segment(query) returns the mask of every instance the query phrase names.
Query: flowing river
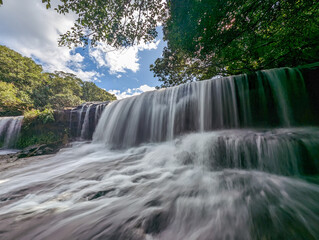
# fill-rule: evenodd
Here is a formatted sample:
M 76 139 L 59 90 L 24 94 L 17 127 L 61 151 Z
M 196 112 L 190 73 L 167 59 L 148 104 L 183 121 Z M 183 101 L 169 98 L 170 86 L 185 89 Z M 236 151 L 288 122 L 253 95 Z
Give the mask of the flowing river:
M 160 91 L 148 92 L 138 96 L 110 103 L 104 110 L 94 134 L 92 143 L 77 143 L 44 161 L 36 161 L 23 167 L 0 172 L 0 239 L 137 239 L 163 239 L 167 240 L 186 239 L 290 239 L 319 239 L 319 128 L 314 126 L 306 90 L 302 76 L 297 69 L 284 68 L 258 72 L 252 76 L 243 75 L 188 84 Z

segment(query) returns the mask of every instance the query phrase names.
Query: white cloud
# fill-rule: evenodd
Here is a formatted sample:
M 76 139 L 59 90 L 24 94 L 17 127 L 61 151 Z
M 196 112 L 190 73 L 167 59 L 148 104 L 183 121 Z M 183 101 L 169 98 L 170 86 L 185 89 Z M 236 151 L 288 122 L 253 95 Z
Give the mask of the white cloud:
M 55 70 L 63 71 L 73 73 L 84 80 L 94 80 L 99 74 L 93 70 L 89 72 L 81 70 L 84 57 L 66 47 L 58 47 L 58 39 L 60 34 L 65 32 L 72 27 L 75 19 L 75 14 L 61 15 L 57 13 L 52 9 L 47 10 L 40 0 L 9 0 L 11 1 L 4 1 L 4 5 L 0 7 L 0 44 L 5 45 L 27 57 L 31 57 L 41 62 L 45 71 L 51 72 Z M 56 6 L 57 0 L 53 0 L 52 4 Z
M 91 80 L 96 81 L 103 75 L 95 71 L 83 71 L 85 57 L 66 47 L 58 47 L 58 41 L 60 34 L 64 33 L 72 27 L 76 18 L 76 14 L 60 15 L 52 8 L 47 10 L 44 4 L 39 0 L 5 0 L 3 6 L 0 7 L 0 44 L 5 45 L 27 57 L 31 57 L 41 64 L 46 72 L 52 72 L 56 70 L 63 71 L 75 74 L 83 80 L 87 81 Z M 89 53 L 92 59 L 94 59 L 99 67 L 107 67 L 110 74 L 116 74 L 117 79 L 121 77 L 121 74 L 129 70 L 136 73 L 140 67 L 138 55 L 139 51 L 156 49 L 160 42 L 160 40 L 149 43 L 140 43 L 139 45 L 127 48 L 115 49 L 104 43 L 99 43 L 96 48 L 89 48 Z M 55 6 L 59 3 L 59 0 L 52 0 L 52 5 Z
M 126 90 L 122 92 L 119 90 L 108 90 L 109 93 L 116 95 L 117 99 L 121 99 L 138 95 L 144 92 L 151 91 L 155 90 L 155 87 L 151 87 L 147 85 L 142 85 L 138 88 L 129 88 Z
M 96 48 L 91 48 L 89 52 L 91 57 L 96 61 L 99 67 L 109 67 L 109 74 L 125 73 L 127 69 L 135 72 L 139 70 L 139 62 L 138 53 L 139 51 L 157 49 L 160 40 L 149 43 L 140 43 L 139 45 L 126 48 L 115 49 L 108 45 L 103 43 L 99 43 Z

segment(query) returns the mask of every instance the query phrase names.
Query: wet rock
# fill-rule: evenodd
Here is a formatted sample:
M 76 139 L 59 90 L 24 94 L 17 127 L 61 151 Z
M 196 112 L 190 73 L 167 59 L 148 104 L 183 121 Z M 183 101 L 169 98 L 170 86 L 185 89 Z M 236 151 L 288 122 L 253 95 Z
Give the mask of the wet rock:
M 12 162 L 16 161 L 17 157 L 17 154 L 15 153 L 9 153 L 11 154 L 0 155 L 0 162 Z
M 50 154 L 53 154 L 59 151 L 63 146 L 64 145 L 59 142 L 60 143 L 43 144 L 39 144 L 30 146 L 25 148 L 20 152 L 16 154 L 17 158 L 22 158 L 34 156 Z

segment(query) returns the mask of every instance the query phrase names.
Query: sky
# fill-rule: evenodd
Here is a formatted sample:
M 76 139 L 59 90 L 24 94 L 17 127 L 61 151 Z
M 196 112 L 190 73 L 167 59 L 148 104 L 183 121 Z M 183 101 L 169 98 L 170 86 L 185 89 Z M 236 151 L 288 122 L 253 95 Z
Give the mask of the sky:
M 76 16 L 72 14 L 68 15 L 61 15 L 55 12 L 53 8 L 47 10 L 41 0 L 4 0 L 4 4 L 0 8 L 0 45 L 4 45 L 18 52 L 24 56 L 30 57 L 38 63 L 42 65 L 45 72 L 62 71 L 76 74 L 80 78 L 85 81 L 94 81 L 96 85 L 114 94 L 120 99 L 148 91 L 154 90 L 160 83 L 149 69 L 149 65 L 153 63 L 156 59 L 160 57 L 165 43 L 162 39 L 161 27 L 158 28 L 159 36 L 154 42 L 148 43 L 144 43 L 125 49 L 120 49 L 116 50 L 104 43 L 99 43 L 97 47 L 93 48 L 89 46 L 72 49 L 65 47 L 58 47 L 58 39 L 60 34 L 64 33 L 72 27 Z M 59 1 L 52 0 L 53 6 Z

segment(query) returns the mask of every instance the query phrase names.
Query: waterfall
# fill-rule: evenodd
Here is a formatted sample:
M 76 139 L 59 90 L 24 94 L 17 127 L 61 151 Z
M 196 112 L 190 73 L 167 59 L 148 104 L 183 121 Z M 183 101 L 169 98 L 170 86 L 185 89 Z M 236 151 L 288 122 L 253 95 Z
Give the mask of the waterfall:
M 104 109 L 108 104 L 108 102 L 96 103 L 92 102 L 94 103 L 85 103 L 75 108 L 70 111 L 70 130 L 71 136 L 79 140 L 89 140 L 91 139 L 96 126 L 99 120 Z
M 92 106 L 93 105 L 89 105 L 86 110 L 86 111 L 84 119 L 82 126 L 81 133 L 81 139 L 85 139 L 88 133 L 89 122 L 90 110 Z
M 82 116 L 83 112 L 86 107 L 86 104 L 83 104 L 81 107 L 80 111 L 76 112 L 78 113 L 77 123 L 78 121 L 77 130 L 77 136 L 80 136 L 81 131 L 82 127 Z
M 18 116 L 16 117 L 0 117 L 0 147 L 1 149 L 5 149 L 14 148 L 18 139 L 18 138 L 20 131 L 23 118 L 23 116 Z
M 90 239 L 145 240 L 149 239 L 182 240 L 204 240 L 208 239 L 225 240 L 319 239 L 319 138 L 318 115 L 314 114 L 310 106 L 314 102 L 308 96 L 309 88 L 298 69 L 280 68 L 242 75 L 196 82 L 151 92 L 106 104 L 87 103 L 72 110 L 71 129 L 76 137 L 88 138 L 96 126 L 92 142 L 76 142 L 73 146 L 44 161 L 35 161 L 29 165 L 0 173 L 0 239 L 40 240 L 45 239 Z
M 189 132 L 199 132 L 220 129 L 251 127 L 281 127 L 296 126 L 303 122 L 302 117 L 308 110 L 303 107 L 308 105 L 306 91 L 302 76 L 298 69 L 281 68 L 262 71 L 249 75 L 241 75 L 190 83 L 168 89 L 144 93 L 140 96 L 133 97 L 114 102 L 106 108 L 94 136 L 94 142 L 103 142 L 115 147 L 130 147 L 146 142 L 154 142 L 171 140 L 180 135 Z

